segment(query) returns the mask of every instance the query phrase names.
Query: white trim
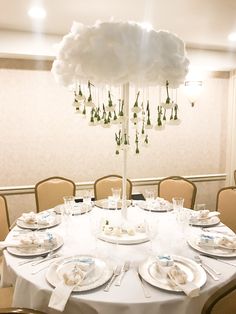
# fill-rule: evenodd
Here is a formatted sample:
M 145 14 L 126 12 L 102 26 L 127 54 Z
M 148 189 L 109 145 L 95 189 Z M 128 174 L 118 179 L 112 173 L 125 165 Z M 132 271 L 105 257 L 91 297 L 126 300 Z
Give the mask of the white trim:
M 27 194 L 33 194 L 34 192 L 34 185 L 29 185 L 27 186 L 14 186 L 0 187 L 0 194 L 8 195 Z M 212 174 L 196 175 L 184 176 L 184 178 L 188 179 L 194 182 L 199 182 L 220 181 L 224 181 L 228 178 L 226 173 L 222 173 L 220 174 Z M 141 178 L 131 179 L 131 181 L 134 187 L 139 186 L 147 186 L 154 185 L 158 184 L 159 181 L 165 177 L 155 177 L 153 178 Z M 94 181 L 88 181 L 86 182 L 80 182 L 76 183 L 76 189 L 78 190 L 93 189 Z

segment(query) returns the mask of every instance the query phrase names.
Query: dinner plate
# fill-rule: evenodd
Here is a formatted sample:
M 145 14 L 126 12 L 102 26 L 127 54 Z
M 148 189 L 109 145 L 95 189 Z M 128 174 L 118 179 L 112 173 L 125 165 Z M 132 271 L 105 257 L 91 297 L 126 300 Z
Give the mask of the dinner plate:
M 139 272 L 143 279 L 152 285 L 159 288 L 170 291 L 179 292 L 183 292 L 179 287 L 170 285 L 167 278 L 161 274 L 156 266 L 156 261 L 155 257 L 150 257 L 143 263 L 139 267 Z M 187 276 L 187 281 L 195 284 L 198 288 L 202 287 L 205 283 L 207 278 L 206 279 L 206 274 L 202 267 L 198 264 L 192 260 L 181 256 L 172 256 L 174 264 L 178 266 L 182 271 L 184 271 Z
M 111 209 L 115 210 L 116 208 L 115 202 L 107 199 L 103 199 L 99 200 L 96 200 L 95 203 L 96 206 L 104 209 Z M 122 201 L 120 200 L 117 205 L 117 209 L 121 209 L 122 205 Z M 129 200 L 127 200 L 126 203 L 127 207 L 131 205 L 131 201 Z
M 133 235 L 130 235 L 126 233 L 124 233 L 120 236 L 110 235 L 108 235 L 103 232 L 101 232 L 97 237 L 101 240 L 112 243 L 116 244 L 120 244 L 129 245 L 141 243 L 149 241 L 149 239 L 146 233 L 142 232 L 137 232 Z
M 192 223 L 190 218 L 190 225 L 195 226 L 203 227 L 207 227 L 214 226 L 220 223 L 220 218 L 218 216 L 214 216 L 212 217 L 211 217 L 207 219 L 197 220 L 193 220 L 193 221 Z
M 63 273 L 72 271 L 77 263 L 87 259 L 93 259 L 95 264 L 94 269 L 81 283 L 74 287 L 73 292 L 87 291 L 88 290 L 94 289 L 106 283 L 110 279 L 113 274 L 113 270 L 111 266 L 106 262 L 100 258 L 94 257 L 87 255 L 76 255 L 61 259 L 54 263 L 50 265 L 48 270 L 46 274 L 46 279 L 52 286 L 56 287 L 63 279 Z
M 12 247 L 7 247 L 7 251 L 12 254 L 20 257 L 37 256 L 43 255 L 56 250 L 60 248 L 64 243 L 63 239 L 60 235 L 56 234 L 53 235 L 56 237 L 57 241 L 55 245 L 45 247 L 43 246 L 26 248 Z M 44 236 L 46 235 L 42 232 L 39 233 L 42 233 L 38 236 Z
M 40 213 L 37 215 L 46 215 L 47 213 L 48 217 L 47 218 L 48 224 L 43 225 L 45 224 L 32 223 L 32 224 L 24 222 L 24 221 L 19 218 L 16 222 L 17 226 L 24 229 L 38 230 L 51 228 L 60 224 L 61 222 L 61 217 L 56 215 L 55 213 L 53 214 L 46 212 L 42 214 Z
M 83 204 L 81 201 L 80 203 L 76 203 L 73 205 L 72 214 L 73 215 L 78 215 L 86 213 L 92 210 L 92 206 Z M 54 207 L 54 211 L 58 214 L 61 214 L 62 210 L 63 204 L 59 204 L 61 205 L 58 205 Z
M 172 206 L 171 208 L 171 203 L 170 203 L 167 201 L 165 201 L 165 204 L 159 204 L 157 203 L 153 206 L 151 206 L 147 203 L 149 202 L 143 201 L 139 201 L 137 205 L 142 209 L 153 212 L 165 212 L 173 210 Z
M 225 248 L 219 247 L 201 246 L 198 243 L 199 239 L 199 235 L 192 235 L 190 239 L 187 240 L 188 243 L 191 247 L 200 252 L 203 253 L 214 256 L 221 257 L 236 257 L 236 250 L 232 250 Z

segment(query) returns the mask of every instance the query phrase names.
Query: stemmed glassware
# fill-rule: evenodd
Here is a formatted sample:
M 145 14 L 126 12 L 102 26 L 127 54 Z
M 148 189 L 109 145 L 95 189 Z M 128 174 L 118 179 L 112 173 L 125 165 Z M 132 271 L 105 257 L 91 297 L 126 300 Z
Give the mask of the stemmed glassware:
M 94 216 L 94 215 L 90 217 L 90 226 L 91 232 L 94 238 L 95 248 L 95 256 L 99 255 L 98 254 L 98 236 L 101 231 L 101 222 L 102 218 L 98 215 Z
M 150 241 L 151 249 L 151 254 L 154 254 L 154 241 L 157 235 L 158 231 L 158 220 L 152 217 L 149 217 L 144 220 L 145 225 L 145 230 L 148 237 Z
M 73 207 L 74 203 L 74 197 L 72 196 L 64 196 L 63 199 L 64 200 L 63 213 L 64 218 L 67 220 L 72 216 Z
M 117 211 L 118 207 L 118 203 L 121 197 L 121 188 L 112 188 L 112 198 L 115 204 L 115 208 Z
M 151 210 L 152 209 L 155 198 L 155 195 L 154 190 L 150 189 L 146 189 L 148 190 L 145 190 L 145 197 L 147 205 L 147 209 Z

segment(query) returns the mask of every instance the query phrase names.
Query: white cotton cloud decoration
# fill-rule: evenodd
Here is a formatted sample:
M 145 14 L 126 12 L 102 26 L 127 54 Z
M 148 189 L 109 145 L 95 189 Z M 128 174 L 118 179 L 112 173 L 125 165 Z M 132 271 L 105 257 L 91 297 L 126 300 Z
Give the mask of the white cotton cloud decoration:
M 183 41 L 173 34 L 167 31 L 163 31 L 147 30 L 140 24 L 132 22 L 99 22 L 92 26 L 85 26 L 82 24 L 74 22 L 70 33 L 65 36 L 60 43 L 56 60 L 53 62 L 52 71 L 57 81 L 66 86 L 74 85 L 76 81 L 85 83 L 89 80 L 94 84 L 124 84 L 128 82 L 136 84 L 149 85 L 165 85 L 168 79 L 170 87 L 177 87 L 183 82 L 188 71 L 189 62 L 186 56 L 185 47 Z

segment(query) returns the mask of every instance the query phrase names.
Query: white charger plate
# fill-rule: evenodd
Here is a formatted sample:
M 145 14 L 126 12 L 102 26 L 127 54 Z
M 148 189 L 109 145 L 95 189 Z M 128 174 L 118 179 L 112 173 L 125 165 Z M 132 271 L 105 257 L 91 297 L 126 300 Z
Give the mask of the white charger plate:
M 203 220 L 204 219 L 200 220 L 191 222 L 191 221 L 190 219 L 190 223 L 192 226 L 207 227 L 214 226 L 220 223 L 220 218 L 218 216 L 215 216 L 211 217 L 207 219 Z
M 148 203 L 145 201 L 141 201 L 136 205 L 142 209 L 153 212 L 166 212 L 171 211 L 174 209 L 171 206 L 171 202 L 170 204 L 167 200 L 165 205 L 161 205 L 157 206 L 157 205 L 150 207 Z
M 137 232 L 133 235 L 129 235 L 125 233 L 124 232 L 121 236 L 109 235 L 108 235 L 103 232 L 97 235 L 98 239 L 108 242 L 116 244 L 120 244 L 129 245 L 141 243 L 149 241 L 149 239 L 146 233 Z
M 61 222 L 61 217 L 56 215 L 54 212 L 54 215 L 49 216 L 48 223 L 48 224 L 43 225 L 45 224 L 32 223 L 34 224 L 27 223 L 22 220 L 19 217 L 16 222 L 17 226 L 23 229 L 39 230 L 51 228 L 60 224 Z M 40 213 L 37 215 L 41 215 L 41 213 Z
M 56 234 L 53 235 L 57 238 L 57 243 L 51 247 L 47 246 L 47 247 L 42 246 L 38 247 L 30 248 L 9 247 L 7 249 L 8 252 L 14 255 L 21 257 L 38 256 L 46 254 L 50 252 L 55 251 L 61 247 L 64 243 L 63 239 L 60 235 Z M 40 232 L 42 236 L 43 238 L 43 232 Z
M 92 210 L 92 206 L 83 207 L 83 203 L 81 201 L 80 203 L 76 203 L 73 205 L 72 214 L 73 215 L 79 215 L 84 214 L 91 211 Z M 64 204 L 59 204 L 61 205 L 58 205 L 54 207 L 54 211 L 58 214 L 61 214 L 61 208 L 63 205 Z
M 162 275 L 158 270 L 156 266 L 156 261 L 155 257 L 150 257 L 143 263 L 139 267 L 139 272 L 143 279 L 152 285 L 159 288 L 170 291 L 177 292 L 183 292 L 179 287 L 170 285 L 167 278 Z M 195 284 L 198 288 L 202 287 L 205 283 L 207 278 L 205 272 L 202 267 L 192 260 L 181 256 L 172 256 L 174 263 L 177 266 L 186 273 L 187 277 L 187 281 Z
M 116 206 L 114 202 L 112 201 L 107 200 L 109 199 L 100 199 L 102 200 L 97 200 L 95 201 L 95 205 L 100 208 L 107 209 L 111 209 L 115 210 L 116 208 Z M 122 205 L 122 201 L 120 200 L 117 205 L 117 209 L 121 209 Z M 127 200 L 126 203 L 127 207 L 131 205 L 131 201 L 129 200 Z
M 95 264 L 94 270 L 91 273 L 91 274 L 80 283 L 74 287 L 73 292 L 78 292 L 91 290 L 99 287 L 104 284 L 110 279 L 113 274 L 113 270 L 111 266 L 106 262 L 100 258 L 94 257 L 87 255 L 76 255 L 61 259 L 54 263 L 50 265 L 48 270 L 46 274 L 46 279 L 52 286 L 56 287 L 63 279 L 63 273 L 71 271 L 77 263 L 81 261 L 82 259 L 91 258 L 94 260 Z
M 202 246 L 198 245 L 199 237 L 198 235 L 192 235 L 190 239 L 188 240 L 187 241 L 190 246 L 196 250 L 202 253 L 206 253 L 204 254 L 220 257 L 236 257 L 236 250 L 232 250 L 220 247 L 218 247 Z

